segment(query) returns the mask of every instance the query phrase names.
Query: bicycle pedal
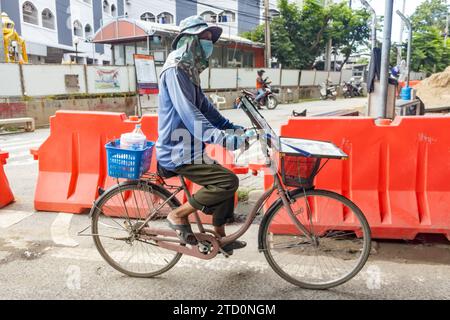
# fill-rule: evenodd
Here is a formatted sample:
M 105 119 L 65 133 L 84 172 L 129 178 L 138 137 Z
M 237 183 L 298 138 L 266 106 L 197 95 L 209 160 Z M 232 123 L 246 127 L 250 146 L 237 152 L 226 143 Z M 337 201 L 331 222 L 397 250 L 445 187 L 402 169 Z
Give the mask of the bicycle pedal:
M 219 248 L 219 252 L 226 258 L 228 258 L 233 254 L 229 254 L 221 248 Z

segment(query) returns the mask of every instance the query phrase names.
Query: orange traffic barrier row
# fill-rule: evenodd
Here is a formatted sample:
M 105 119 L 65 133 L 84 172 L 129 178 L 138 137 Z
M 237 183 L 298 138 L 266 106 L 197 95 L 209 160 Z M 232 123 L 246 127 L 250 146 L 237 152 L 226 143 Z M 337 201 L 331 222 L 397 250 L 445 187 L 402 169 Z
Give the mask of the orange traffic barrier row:
M 7 178 L 3 167 L 6 163 L 6 159 L 10 156 L 7 152 L 1 152 L 0 150 L 0 208 L 4 207 L 5 206 L 14 201 L 14 197 L 12 192 Z
M 401 239 L 412 239 L 421 233 L 444 234 L 450 241 L 450 136 L 448 130 L 450 126 L 450 117 L 398 117 L 391 123 L 377 125 L 372 118 L 357 117 L 303 118 L 290 119 L 288 123 L 281 128 L 281 136 L 288 137 L 332 141 L 349 155 L 349 161 L 331 160 L 316 177 L 316 188 L 332 190 L 349 198 L 359 206 L 369 221 L 374 238 Z M 265 187 L 269 188 L 272 183 L 272 177 L 265 176 Z M 341 223 L 347 223 L 343 214 Z M 328 223 L 321 220 L 319 225 Z
M 113 139 L 118 139 L 122 133 L 131 132 L 137 123 L 141 123 L 141 128 L 148 140 L 156 141 L 158 133 L 158 118 L 154 115 L 146 115 L 139 119 L 134 117 L 129 119 L 124 113 L 96 112 L 59 111 L 50 118 L 50 137 L 36 150 L 30 150 L 35 158 L 39 160 L 39 172 L 34 200 L 35 209 L 39 211 L 50 211 L 76 213 L 81 213 L 91 208 L 93 202 L 98 196 L 99 187 L 105 189 L 117 182 L 107 175 L 105 143 Z M 233 166 L 230 154 L 221 147 L 213 146 L 209 149 L 210 156 L 237 173 L 245 173 L 246 168 L 237 168 Z M 156 168 L 156 157 L 153 155 L 150 171 L 154 172 Z M 177 178 L 170 178 L 170 184 L 177 186 L 179 182 Z M 185 196 L 181 195 L 180 201 L 186 201 Z M 191 185 L 192 190 L 196 189 Z

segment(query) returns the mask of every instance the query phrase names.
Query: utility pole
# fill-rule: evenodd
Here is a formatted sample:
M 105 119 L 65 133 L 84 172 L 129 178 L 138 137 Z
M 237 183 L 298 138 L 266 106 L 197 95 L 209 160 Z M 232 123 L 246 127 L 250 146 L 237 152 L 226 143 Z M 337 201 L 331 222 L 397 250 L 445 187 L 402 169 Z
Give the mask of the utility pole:
M 375 111 L 375 117 L 380 118 L 386 118 L 387 114 L 388 91 L 389 79 L 389 62 L 391 46 L 392 25 L 393 11 L 393 4 L 394 0 L 385 0 L 385 6 L 384 25 L 382 47 L 381 63 L 380 80 L 380 92 L 381 100 Z
M 269 8 L 269 0 L 264 0 L 264 5 L 265 29 L 265 43 L 266 51 L 265 49 L 266 55 L 266 67 L 269 68 L 271 67 L 271 46 L 270 29 Z
M 413 34 L 412 26 L 410 20 L 405 17 L 398 9 L 397 13 L 400 17 L 406 26 L 408 30 L 409 33 L 408 38 L 407 57 L 407 70 L 406 87 L 409 87 L 410 78 L 411 66 L 411 58 L 412 38 L 412 32 Z
M 332 45 L 332 39 L 329 39 L 326 47 L 325 54 L 325 71 L 331 71 L 331 63 Z M 329 7 L 332 2 L 332 0 L 325 0 L 325 5 Z
M 402 60 L 402 47 L 401 45 L 397 47 L 397 65 L 401 65 L 400 64 Z M 404 43 L 403 42 L 403 36 L 404 32 L 405 24 L 404 20 L 402 19 L 400 30 L 400 44 Z M 403 2 L 401 14 L 404 16 L 406 7 L 406 0 L 403 0 Z
M 5 52 L 3 33 L 2 15 L 2 11 L 1 0 L 0 1 L 0 63 L 2 63 L 6 61 Z

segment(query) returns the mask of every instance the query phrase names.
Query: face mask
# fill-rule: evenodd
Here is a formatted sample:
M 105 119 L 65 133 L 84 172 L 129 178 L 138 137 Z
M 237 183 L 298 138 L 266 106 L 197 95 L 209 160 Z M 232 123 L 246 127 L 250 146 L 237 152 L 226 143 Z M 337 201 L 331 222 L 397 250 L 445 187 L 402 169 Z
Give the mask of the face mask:
M 211 55 L 213 51 L 213 44 L 211 40 L 200 39 L 200 43 L 202 48 L 205 55 L 205 58 L 209 58 Z

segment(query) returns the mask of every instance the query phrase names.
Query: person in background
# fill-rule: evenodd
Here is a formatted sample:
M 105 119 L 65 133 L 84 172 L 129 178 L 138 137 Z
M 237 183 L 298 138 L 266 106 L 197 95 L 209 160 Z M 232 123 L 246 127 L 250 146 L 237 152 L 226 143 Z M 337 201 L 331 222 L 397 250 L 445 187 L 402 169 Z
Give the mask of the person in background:
M 265 91 L 264 92 L 265 85 L 265 81 L 263 78 L 263 76 L 265 72 L 264 70 L 258 70 L 257 73 L 256 84 L 257 94 L 255 100 L 257 102 L 257 106 L 260 110 L 261 109 L 260 102 L 263 97 L 264 97 Z

